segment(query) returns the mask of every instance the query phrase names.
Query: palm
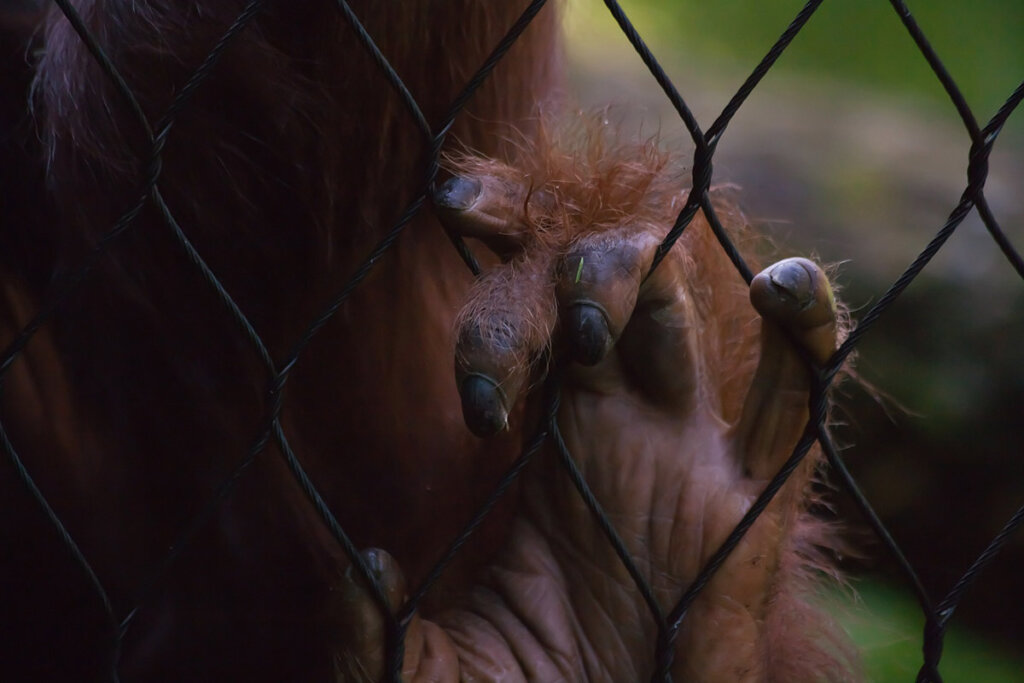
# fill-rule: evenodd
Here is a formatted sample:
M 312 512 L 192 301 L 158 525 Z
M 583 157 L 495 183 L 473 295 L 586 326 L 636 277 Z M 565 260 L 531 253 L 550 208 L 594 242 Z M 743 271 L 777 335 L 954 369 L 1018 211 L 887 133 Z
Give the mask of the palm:
M 806 421 L 809 375 L 791 340 L 821 362 L 835 345 L 835 311 L 827 281 L 813 263 L 795 259 L 779 263 L 755 280 L 755 301 L 766 318 L 762 325 L 706 225 L 697 220 L 652 273 L 655 250 L 683 197 L 656 164 L 615 167 L 599 161 L 591 172 L 614 175 L 614 183 L 584 182 L 577 168 L 569 179 L 532 177 L 526 191 L 521 169 L 470 159 L 463 165 L 471 175 L 450 180 L 437 199 L 448 228 L 486 241 L 506 262 L 480 280 L 461 318 L 455 365 L 467 423 L 481 437 L 503 428 L 544 353 L 568 364 L 557 422 L 566 447 L 664 614 L 669 612 L 713 552 L 720 546 L 792 449 Z M 418 622 L 407 641 L 407 673 L 414 680 L 644 680 L 653 672 L 657 624 L 638 587 L 564 469 L 556 448 L 550 446 L 524 474 L 521 509 L 502 555 L 456 605 L 428 622 Z M 805 608 L 794 591 L 802 576 L 793 566 L 801 543 L 813 542 L 800 505 L 813 465 L 807 462 L 760 518 L 695 601 L 675 642 L 674 680 L 765 680 L 779 677 L 778 659 L 787 655 L 773 646 L 772 629 L 801 629 L 793 621 Z M 809 646 L 814 636 L 789 636 L 796 647 Z M 779 611 L 780 595 L 789 606 Z

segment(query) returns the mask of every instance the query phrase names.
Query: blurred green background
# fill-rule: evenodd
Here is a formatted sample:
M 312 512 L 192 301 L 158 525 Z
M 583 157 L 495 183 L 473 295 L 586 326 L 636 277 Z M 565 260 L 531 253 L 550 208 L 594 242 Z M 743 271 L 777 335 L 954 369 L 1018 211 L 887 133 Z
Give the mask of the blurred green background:
M 826 0 L 734 119 L 715 158 L 715 183 L 737 183 L 746 214 L 781 245 L 782 255 L 803 254 L 840 264 L 837 280 L 855 318 L 865 313 L 941 227 L 964 189 L 970 141 L 955 110 L 889 3 L 884 0 Z M 835 433 L 851 469 L 937 603 L 1024 500 L 1024 286 L 973 213 L 920 277 L 863 340 L 856 367 L 872 391 L 850 384 L 841 391 Z M 802 2 L 751 0 L 683 1 L 625 0 L 621 3 L 705 128 L 801 8 Z M 1024 0 L 910 0 L 909 7 L 983 124 L 1024 79 Z M 574 0 L 567 11 L 573 95 L 585 105 L 614 105 L 627 130 L 659 131 L 663 141 L 692 155 L 692 141 L 601 2 Z M 843 614 L 863 650 L 870 681 L 912 681 L 921 662 L 922 615 L 911 593 L 846 496 L 838 492 L 834 501 L 866 558 L 847 562 L 859 600 Z M 1024 564 L 1024 534 L 1018 533 L 956 611 L 941 667 L 946 681 L 1024 681 L 1024 587 L 1018 568 Z M 1006 234 L 1024 251 L 1024 112 L 1018 110 L 1001 134 L 991 159 L 986 195 Z
M 924 96 L 930 106 L 946 107 L 949 100 L 887 0 L 827 0 L 818 10 L 787 52 L 781 67 L 784 72 L 859 84 L 880 90 Z M 994 112 L 1021 80 L 1024 69 L 1024 4 L 1018 0 L 909 0 L 911 12 L 972 105 L 983 113 Z M 631 15 L 651 25 L 652 31 L 643 33 L 662 45 L 673 44 L 688 56 L 748 72 L 805 4 L 791 0 L 721 0 L 713 2 L 647 0 L 624 5 Z

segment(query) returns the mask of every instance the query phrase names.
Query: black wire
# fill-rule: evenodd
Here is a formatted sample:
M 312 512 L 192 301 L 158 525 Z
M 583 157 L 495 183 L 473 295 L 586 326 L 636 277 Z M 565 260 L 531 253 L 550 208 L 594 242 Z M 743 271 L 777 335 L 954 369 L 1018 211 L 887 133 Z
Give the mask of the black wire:
M 97 242 L 76 269 L 64 277 L 0 357 L 0 392 L 3 378 L 38 329 L 53 316 L 92 271 L 111 243 L 129 229 L 148 202 L 152 200 L 191 262 L 256 351 L 269 376 L 267 421 L 249 451 L 180 534 L 158 567 L 143 581 L 134 606 L 119 623 L 103 584 L 30 475 L 0 421 L 0 440 L 22 483 L 36 500 L 98 597 L 113 633 L 111 676 L 116 681 L 120 643 L 143 601 L 201 526 L 214 517 L 222 501 L 259 454 L 273 441 L 309 502 L 354 565 L 387 620 L 388 677 L 399 680 L 404 632 L 425 594 L 549 437 L 570 479 L 635 582 L 659 628 L 654 680 L 669 680 L 675 638 L 690 605 L 817 440 L 821 443 L 830 465 L 912 585 L 927 620 L 922 645 L 924 660 L 917 681 L 942 681 L 938 670 L 945 628 L 964 595 L 1024 521 L 1024 506 L 1015 514 L 935 608 L 916 573 L 847 470 L 826 429 L 826 391 L 835 373 L 870 329 L 934 257 L 972 209 L 976 209 L 990 235 L 1019 276 L 1024 280 L 1024 260 L 1001 228 L 983 194 L 990 154 L 999 132 L 1024 97 L 1024 83 L 1018 86 L 992 119 L 981 128 L 965 98 L 902 0 L 889 0 L 916 45 L 949 96 L 971 138 L 967 185 L 958 203 L 936 235 L 858 323 L 817 378 L 811 401 L 811 418 L 791 456 L 683 594 L 667 618 L 566 448 L 557 424 L 559 375 L 551 373 L 545 383 L 544 409 L 537 431 L 492 493 L 398 613 L 392 617 L 382 587 L 321 496 L 289 444 L 280 421 L 288 375 L 307 346 L 392 247 L 426 201 L 438 173 L 441 150 L 455 118 L 545 4 L 545 0 L 532 1 L 464 87 L 437 128 L 432 129 L 416 101 L 345 0 L 336 0 L 339 10 L 407 108 L 430 150 L 421 189 L 405 206 L 398 219 L 299 338 L 278 367 L 261 338 L 183 231 L 160 194 L 161 154 L 178 115 L 214 69 L 222 53 L 260 11 L 265 0 L 250 1 L 190 77 L 153 130 L 130 87 L 68 0 L 54 0 L 144 130 L 150 146 L 137 198 Z M 615 0 L 604 3 L 677 112 L 695 144 L 692 191 L 659 248 L 651 269 L 656 268 L 700 209 L 738 273 L 749 283 L 751 273 L 720 222 L 709 199 L 715 149 L 731 119 L 821 4 L 821 0 L 811 0 L 800 11 L 705 133 L 686 103 Z M 459 235 L 447 235 L 470 270 L 479 275 L 479 264 Z

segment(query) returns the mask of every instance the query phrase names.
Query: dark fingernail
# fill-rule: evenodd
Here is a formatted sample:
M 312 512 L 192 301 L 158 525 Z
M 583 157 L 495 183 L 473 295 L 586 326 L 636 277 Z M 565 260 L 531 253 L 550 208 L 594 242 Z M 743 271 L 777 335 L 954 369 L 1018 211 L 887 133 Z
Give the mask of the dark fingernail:
M 490 437 L 507 427 L 508 412 L 505 406 L 503 393 L 495 381 L 488 377 L 477 374 L 471 374 L 463 380 L 460 389 L 462 408 L 465 423 L 473 434 L 482 438 Z
M 589 366 L 595 365 L 603 359 L 606 354 L 611 343 L 611 336 L 605 314 L 597 305 L 590 303 L 577 303 L 570 308 L 566 315 L 567 334 L 573 359 L 582 365 Z
M 810 305 L 814 302 L 814 279 L 801 262 L 794 260 L 789 260 L 781 263 L 772 269 L 769 275 L 771 282 L 779 295 L 796 303 L 800 309 Z
M 445 182 L 436 192 L 434 198 L 435 204 L 441 207 L 456 210 L 465 210 L 470 208 L 479 196 L 483 185 L 478 179 L 456 176 Z
M 385 574 L 386 568 L 385 556 L 378 549 L 368 549 L 363 551 L 364 559 L 367 566 L 378 580 Z

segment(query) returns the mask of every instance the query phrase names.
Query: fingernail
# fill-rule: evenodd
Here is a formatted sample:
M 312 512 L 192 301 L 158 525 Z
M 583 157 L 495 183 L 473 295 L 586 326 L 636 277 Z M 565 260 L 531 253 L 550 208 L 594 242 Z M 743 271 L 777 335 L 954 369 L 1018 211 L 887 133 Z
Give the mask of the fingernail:
M 383 576 L 386 569 L 385 560 L 381 552 L 376 549 L 368 549 L 363 552 L 365 562 L 367 566 L 375 576 L 379 579 Z
M 463 380 L 460 389 L 460 394 L 464 419 L 467 426 L 474 435 L 483 438 L 491 436 L 507 427 L 508 411 L 505 405 L 503 392 L 493 379 L 479 374 L 471 374 Z
M 473 205 L 479 196 L 482 188 L 482 184 L 479 179 L 456 176 L 445 182 L 435 193 L 434 202 L 438 206 L 455 210 L 467 210 Z
M 769 274 L 770 279 L 778 294 L 784 297 L 795 301 L 801 309 L 814 303 L 814 277 L 800 261 L 795 259 L 781 262 L 774 267 Z
M 602 360 L 606 354 L 611 343 L 611 336 L 608 325 L 606 315 L 600 307 L 592 303 L 577 303 L 568 310 L 566 317 L 567 333 L 573 359 L 584 366 L 593 366 Z

